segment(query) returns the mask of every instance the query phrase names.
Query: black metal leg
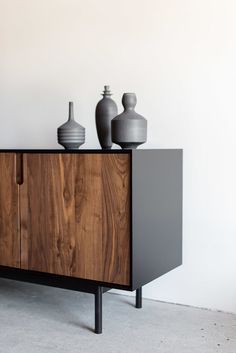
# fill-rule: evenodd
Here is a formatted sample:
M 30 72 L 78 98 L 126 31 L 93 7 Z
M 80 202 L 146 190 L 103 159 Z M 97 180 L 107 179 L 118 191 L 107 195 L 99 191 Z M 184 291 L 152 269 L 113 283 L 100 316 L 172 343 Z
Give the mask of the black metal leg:
M 137 289 L 136 292 L 136 308 L 142 308 L 142 287 L 141 287 Z
M 97 289 L 97 291 L 95 294 L 95 333 L 100 334 L 102 333 L 102 298 L 103 290 L 101 286 L 100 285 Z

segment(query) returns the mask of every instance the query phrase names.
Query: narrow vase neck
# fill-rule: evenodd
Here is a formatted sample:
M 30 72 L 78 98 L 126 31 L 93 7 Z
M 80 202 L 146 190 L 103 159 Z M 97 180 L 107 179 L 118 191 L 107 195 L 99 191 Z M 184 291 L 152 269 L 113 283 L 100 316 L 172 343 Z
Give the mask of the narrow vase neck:
M 122 99 L 122 103 L 125 111 L 134 111 L 137 101 L 136 95 L 133 93 L 124 93 Z
M 104 90 L 102 94 L 103 96 L 103 98 L 110 98 L 112 94 L 110 90 L 110 86 L 106 85 L 104 86 Z
M 109 94 L 103 93 L 102 96 L 103 94 L 103 98 L 111 98 L 111 95 L 113 94 Z
M 133 107 L 126 107 L 125 106 L 124 111 L 134 111 L 135 108 Z
M 69 116 L 68 120 L 74 120 L 74 113 L 73 102 L 69 102 Z

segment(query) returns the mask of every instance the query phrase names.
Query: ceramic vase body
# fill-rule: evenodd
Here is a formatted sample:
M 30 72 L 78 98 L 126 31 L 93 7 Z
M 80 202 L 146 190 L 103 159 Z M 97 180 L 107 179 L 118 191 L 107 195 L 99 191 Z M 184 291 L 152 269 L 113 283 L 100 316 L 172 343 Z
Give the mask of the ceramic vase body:
M 74 120 L 73 102 L 69 102 L 69 117 L 67 122 L 60 126 L 57 130 L 58 139 L 58 143 L 62 145 L 65 149 L 78 149 L 85 141 L 85 128 L 83 127 Z
M 114 117 L 118 114 L 118 109 L 116 103 L 111 98 L 111 93 L 109 87 L 110 86 L 104 86 L 103 98 L 99 101 L 96 107 L 95 115 L 96 117 L 96 125 L 98 138 L 102 149 L 109 149 L 112 147 L 111 128 L 111 122 Z
M 136 95 L 133 93 L 124 93 L 122 99 L 122 103 L 124 107 L 124 111 L 119 115 L 115 117 L 112 121 L 112 141 L 120 146 L 124 149 L 130 149 L 128 148 L 134 149 L 141 144 L 145 143 L 147 139 L 147 120 L 142 116 L 136 113 L 134 109 L 136 105 L 137 101 Z

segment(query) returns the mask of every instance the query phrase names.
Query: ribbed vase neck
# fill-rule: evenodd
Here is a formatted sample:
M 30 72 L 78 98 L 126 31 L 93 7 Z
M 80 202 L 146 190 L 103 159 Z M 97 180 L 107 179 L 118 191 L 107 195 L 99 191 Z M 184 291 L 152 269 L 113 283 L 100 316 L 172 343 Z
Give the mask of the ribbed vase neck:
M 110 98 L 110 97 L 112 94 L 110 90 L 110 86 L 106 85 L 104 87 L 104 92 L 103 90 L 102 96 L 105 98 Z

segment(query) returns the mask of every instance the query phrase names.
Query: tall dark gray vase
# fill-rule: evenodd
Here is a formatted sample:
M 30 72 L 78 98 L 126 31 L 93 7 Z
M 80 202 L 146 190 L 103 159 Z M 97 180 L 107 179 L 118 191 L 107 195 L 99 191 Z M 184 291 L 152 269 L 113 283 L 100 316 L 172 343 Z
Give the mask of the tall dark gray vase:
M 142 116 L 136 113 L 134 109 L 137 103 L 137 99 L 135 93 L 124 93 L 122 99 L 122 103 L 124 107 L 124 111 L 119 115 L 115 117 L 112 121 L 112 141 L 120 146 L 124 149 L 130 149 L 128 148 L 134 149 L 141 144 L 145 143 L 147 139 L 147 120 Z
M 102 149 L 111 149 L 112 145 L 111 132 L 111 121 L 118 113 L 118 109 L 116 103 L 111 98 L 111 94 L 112 96 L 109 86 L 104 86 L 104 92 L 102 93 L 103 97 L 98 103 L 96 107 L 95 115 L 96 117 L 96 125 L 98 138 Z

